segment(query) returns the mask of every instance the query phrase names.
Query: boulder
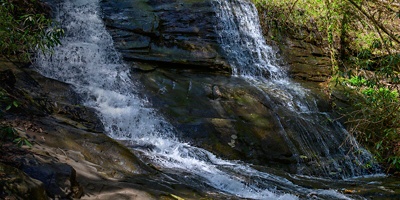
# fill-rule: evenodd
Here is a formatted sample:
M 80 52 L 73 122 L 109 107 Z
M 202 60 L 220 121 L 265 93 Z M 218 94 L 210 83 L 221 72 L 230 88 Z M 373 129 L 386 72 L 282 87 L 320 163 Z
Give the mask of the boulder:
M 4 164 L 0 162 L 0 199 L 28 199 L 47 200 L 48 198 L 45 191 L 43 183 L 36 179 L 32 178 L 27 175 L 22 171 L 14 167 Z
M 62 199 L 73 198 L 79 198 L 82 194 L 82 190 L 77 181 L 76 180 L 76 171 L 70 166 L 64 163 L 60 163 L 56 160 L 50 157 L 44 159 L 40 157 L 36 157 L 29 155 L 21 158 L 19 160 L 21 167 L 22 172 L 23 171 L 32 178 L 36 179 L 42 182 L 48 196 L 52 198 Z

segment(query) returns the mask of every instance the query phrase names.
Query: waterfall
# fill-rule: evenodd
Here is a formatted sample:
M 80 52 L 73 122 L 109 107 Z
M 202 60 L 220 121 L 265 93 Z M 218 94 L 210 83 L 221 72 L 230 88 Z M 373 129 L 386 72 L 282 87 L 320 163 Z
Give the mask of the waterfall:
M 247 1 L 235 0 L 215 0 L 214 5 L 220 22 L 217 27 L 217 31 L 220 35 L 222 47 L 228 56 L 232 67 L 234 76 L 241 76 L 250 79 L 264 77 L 271 77 L 271 79 L 286 78 L 286 71 L 284 70 L 275 63 L 276 59 L 275 54 L 271 47 L 267 45 L 264 39 L 260 28 L 258 14 L 253 4 Z
M 315 101 L 307 90 L 289 79 L 285 70 L 277 64 L 276 52 L 266 43 L 262 33 L 256 7 L 248 0 L 213 0 L 219 23 L 216 28 L 220 36 L 220 43 L 233 69 L 233 75 L 241 77 L 259 89 L 269 100 L 270 107 L 274 108 L 277 118 L 282 127 L 276 134 L 281 134 L 289 145 L 298 162 L 298 173 L 317 176 L 340 178 L 348 178 L 377 172 L 377 166 L 368 152 L 359 146 L 356 140 L 338 123 L 331 119 L 328 113 L 320 112 Z M 366 166 L 373 166 L 367 170 Z
M 206 185 L 213 188 L 222 193 L 234 196 L 234 198 L 269 199 L 298 199 L 298 195 L 305 197 L 309 194 L 321 197 L 347 199 L 347 197 L 333 190 L 314 190 L 301 187 L 282 177 L 253 169 L 249 165 L 234 161 L 228 161 L 220 159 L 208 151 L 182 142 L 175 136 L 178 131 L 162 118 L 145 98 L 141 98 L 137 93 L 138 83 L 131 79 L 129 67 L 124 65 L 114 48 L 112 38 L 107 32 L 99 15 L 100 11 L 98 0 L 66 0 L 58 4 L 55 18 L 67 32 L 62 41 L 62 45 L 55 48 L 52 55 L 43 55 L 38 53 L 35 63 L 35 68 L 43 75 L 71 84 L 75 90 L 81 97 L 84 105 L 95 109 L 105 128 L 107 134 L 112 138 L 129 142 L 129 146 L 133 148 L 162 170 L 185 174 L 182 178 L 183 181 L 188 175 L 200 185 Z M 276 70 L 281 70 L 277 66 Z

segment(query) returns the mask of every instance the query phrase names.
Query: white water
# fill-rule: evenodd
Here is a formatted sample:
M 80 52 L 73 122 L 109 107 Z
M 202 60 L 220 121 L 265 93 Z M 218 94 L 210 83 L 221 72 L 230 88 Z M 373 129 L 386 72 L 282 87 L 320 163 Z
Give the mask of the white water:
M 113 46 L 112 38 L 107 32 L 99 15 L 99 0 L 66 0 L 58 6 L 56 19 L 66 29 L 66 37 L 62 39 L 62 45 L 56 48 L 51 56 L 38 55 L 35 65 L 38 71 L 44 75 L 73 85 L 75 91 L 81 95 L 84 105 L 96 109 L 108 135 L 114 139 L 130 141 L 132 146 L 136 147 L 146 155 L 151 161 L 163 168 L 188 174 L 199 179 L 204 183 L 224 193 L 246 198 L 261 199 L 297 199 L 297 195 L 306 195 L 310 193 L 332 198 L 339 198 L 346 199 L 347 197 L 332 190 L 312 190 L 300 187 L 281 177 L 257 171 L 246 165 L 231 161 L 221 160 L 211 153 L 200 148 L 193 147 L 188 144 L 180 142 L 175 136 L 175 129 L 161 117 L 157 113 L 146 100 L 139 98 L 136 93 L 137 83 L 131 81 L 129 68 L 123 64 Z
M 277 130 L 277 134 L 281 134 L 290 147 L 298 162 L 298 173 L 311 175 L 341 178 L 349 178 L 375 172 L 379 169 L 364 169 L 368 165 L 375 166 L 371 155 L 358 145 L 357 141 L 338 123 L 334 122 L 327 113 L 320 112 L 314 99 L 308 91 L 289 79 L 285 70 L 277 64 L 276 52 L 266 43 L 261 30 L 257 10 L 254 5 L 247 0 L 215 0 L 214 5 L 219 21 L 217 28 L 222 46 L 233 68 L 233 75 L 242 78 L 257 88 L 263 93 L 277 114 L 277 119 L 282 125 L 282 130 Z

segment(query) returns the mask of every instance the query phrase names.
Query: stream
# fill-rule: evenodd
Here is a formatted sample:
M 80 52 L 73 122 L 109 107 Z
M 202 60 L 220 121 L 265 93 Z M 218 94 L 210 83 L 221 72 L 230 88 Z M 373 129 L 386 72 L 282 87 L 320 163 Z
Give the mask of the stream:
M 66 33 L 61 46 L 56 47 L 52 55 L 38 55 L 34 67 L 43 75 L 71 84 L 82 99 L 82 104 L 96 109 L 108 135 L 132 148 L 145 160 L 166 173 L 182 174 L 177 181 L 188 183 L 194 188 L 210 187 L 233 198 L 262 199 L 364 199 L 362 192 L 376 190 L 385 191 L 390 195 L 397 184 L 396 179 L 382 187 L 381 180 L 386 177 L 380 173 L 379 168 L 373 161 L 371 155 L 358 145 L 357 141 L 349 135 L 341 125 L 331 120 L 329 114 L 318 111 L 316 103 L 309 98 L 309 91 L 288 78 L 284 69 L 276 64 L 275 53 L 265 43 L 259 27 L 257 12 L 252 4 L 242 0 L 216 0 L 213 4 L 220 22 L 216 28 L 219 33 L 220 41 L 233 69 L 233 76 L 244 80 L 253 86 L 268 99 L 276 114 L 275 120 L 281 124 L 281 129 L 276 132 L 282 135 L 292 150 L 299 167 L 294 175 L 275 169 L 253 165 L 239 161 L 225 160 L 202 148 L 194 146 L 178 137 L 180 131 L 161 115 L 148 99 L 140 93 L 140 81 L 132 78 L 129 66 L 123 62 L 114 47 L 113 40 L 102 22 L 99 0 L 64 0 L 58 4 L 55 19 L 60 22 Z

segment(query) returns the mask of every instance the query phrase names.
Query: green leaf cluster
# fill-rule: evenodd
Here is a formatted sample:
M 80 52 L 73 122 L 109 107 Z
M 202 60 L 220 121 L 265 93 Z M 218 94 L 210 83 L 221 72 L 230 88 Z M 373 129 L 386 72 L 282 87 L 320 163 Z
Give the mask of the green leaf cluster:
M 60 44 L 60 39 L 64 33 L 63 29 L 57 27 L 52 20 L 47 17 L 45 12 L 42 8 L 41 3 L 35 0 L 0 0 L 0 53 L 6 56 L 17 55 L 25 61 L 29 61 L 32 53 L 39 50 L 45 52 Z
M 353 77 L 345 81 L 348 82 L 350 85 L 355 86 L 363 86 L 367 84 L 367 80 L 360 76 L 353 76 Z
M 9 126 L 0 127 L 0 142 L 5 141 L 11 141 L 19 147 L 25 146 L 30 147 L 32 147 L 32 143 L 28 140 L 28 138 L 21 136 L 18 133 L 15 129 Z
M 0 118 L 1 116 L 3 111 L 2 111 L 4 108 L 4 111 L 8 111 L 13 107 L 17 108 L 19 105 L 18 101 L 13 99 L 6 91 L 0 88 Z

